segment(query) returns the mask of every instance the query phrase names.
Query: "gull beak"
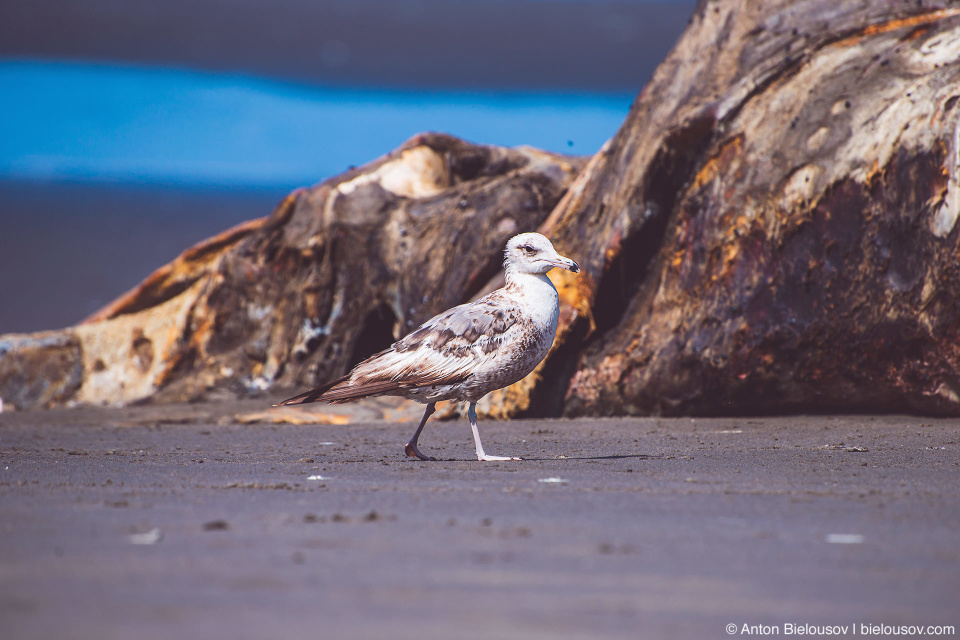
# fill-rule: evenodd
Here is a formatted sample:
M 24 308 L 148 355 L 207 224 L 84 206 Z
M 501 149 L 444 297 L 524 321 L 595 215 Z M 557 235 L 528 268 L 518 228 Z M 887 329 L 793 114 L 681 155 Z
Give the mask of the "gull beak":
M 579 265 L 571 259 L 561 256 L 558 254 L 553 258 L 547 261 L 555 267 L 566 269 L 574 273 L 579 273 L 580 271 Z

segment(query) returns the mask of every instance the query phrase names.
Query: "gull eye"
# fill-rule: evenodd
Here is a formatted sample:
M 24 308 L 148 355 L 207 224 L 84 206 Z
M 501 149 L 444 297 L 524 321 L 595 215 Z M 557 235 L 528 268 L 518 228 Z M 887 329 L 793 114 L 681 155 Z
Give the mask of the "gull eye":
M 532 255 L 535 253 L 535 249 L 530 245 L 524 245 L 520 248 L 524 251 L 524 253 L 528 255 Z

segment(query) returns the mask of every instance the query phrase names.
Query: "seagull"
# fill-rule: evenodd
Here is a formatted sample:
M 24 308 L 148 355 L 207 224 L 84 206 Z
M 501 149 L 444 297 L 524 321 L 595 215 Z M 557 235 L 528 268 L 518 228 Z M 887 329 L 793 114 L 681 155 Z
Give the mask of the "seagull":
M 469 401 L 468 414 L 479 461 L 518 460 L 522 458 L 490 455 L 484 452 L 477 425 L 476 404 L 486 394 L 517 382 L 529 374 L 547 354 L 555 338 L 559 314 L 559 293 L 546 275 L 555 266 L 578 274 L 580 270 L 576 262 L 559 254 L 547 238 L 537 233 L 523 233 L 508 240 L 504 253 L 505 286 L 474 301 L 454 307 L 433 317 L 393 345 L 361 362 L 348 374 L 322 386 L 274 405 L 279 406 L 317 402 L 342 403 L 372 396 L 390 395 L 400 396 L 426 404 L 426 409 L 415 433 L 405 447 L 406 456 L 435 461 L 418 450 L 418 439 L 438 400 Z

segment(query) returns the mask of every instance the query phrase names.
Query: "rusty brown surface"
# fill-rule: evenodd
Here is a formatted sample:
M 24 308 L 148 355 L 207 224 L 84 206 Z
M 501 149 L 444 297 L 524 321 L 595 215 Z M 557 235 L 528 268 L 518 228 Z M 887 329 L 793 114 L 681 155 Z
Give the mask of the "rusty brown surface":
M 0 336 L 0 378 L 4 391 L 1 396 L 0 409 L 4 409 L 4 402 L 7 406 L 20 407 L 49 406 L 68 402 L 75 394 L 83 382 L 82 347 L 76 335 L 69 331 L 37 333 L 30 336 Z
M 960 74 L 960 9 L 946 3 L 702 2 L 688 30 L 641 95 L 596 170 L 570 188 L 582 195 L 553 214 L 558 247 L 581 259 L 586 274 L 599 284 L 591 301 L 595 329 L 570 351 L 581 352 L 573 373 L 552 385 L 566 396 L 552 406 L 569 414 L 721 414 L 799 411 L 904 411 L 955 415 L 960 412 L 960 323 L 957 213 Z

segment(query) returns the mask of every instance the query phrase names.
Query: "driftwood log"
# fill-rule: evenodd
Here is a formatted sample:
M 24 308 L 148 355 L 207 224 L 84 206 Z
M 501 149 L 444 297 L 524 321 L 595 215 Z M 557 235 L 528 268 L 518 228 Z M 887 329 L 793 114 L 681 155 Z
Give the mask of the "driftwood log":
M 960 416 L 960 161 L 960 7 L 944 2 L 746 0 L 699 3 L 685 33 L 638 97 L 617 136 L 586 163 L 535 151 L 476 147 L 442 136 L 423 136 L 370 166 L 292 195 L 269 218 L 249 223 L 190 250 L 85 324 L 59 332 L 0 338 L 0 397 L 20 407 L 154 398 L 168 400 L 324 382 L 437 311 L 493 287 L 503 242 L 516 231 L 538 228 L 584 268 L 582 275 L 552 274 L 562 296 L 561 326 L 554 349 L 535 375 L 487 398 L 488 414 L 734 414 L 797 411 L 902 411 Z
M 558 378 L 542 387 L 545 409 L 569 414 L 721 414 L 799 411 L 900 411 L 960 415 L 960 231 L 955 223 L 960 212 L 960 8 L 953 2 L 756 1 L 700 3 L 685 34 L 638 98 L 620 132 L 590 164 L 551 219 L 550 232 L 562 250 L 582 260 L 586 277 L 579 289 L 594 317 L 567 327 L 566 360 L 551 368 Z
M 536 228 L 550 212 L 577 174 L 584 161 L 527 148 L 513 149 L 473 145 L 446 135 L 419 135 L 392 153 L 368 165 L 288 196 L 270 216 L 241 225 L 191 248 L 129 292 L 81 324 L 62 331 L 0 337 L 0 398 L 18 408 L 78 403 L 126 403 L 139 400 L 180 401 L 315 384 L 342 374 L 350 365 L 388 345 L 425 320 L 483 287 L 501 269 L 503 245 L 515 233 Z

